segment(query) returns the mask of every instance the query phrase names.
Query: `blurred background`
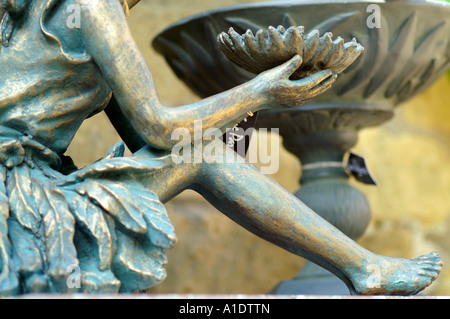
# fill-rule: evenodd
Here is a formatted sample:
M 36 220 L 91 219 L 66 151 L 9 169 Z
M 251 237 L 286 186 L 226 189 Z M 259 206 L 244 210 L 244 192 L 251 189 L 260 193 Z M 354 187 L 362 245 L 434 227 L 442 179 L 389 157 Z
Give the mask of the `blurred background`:
M 369 227 L 359 243 L 373 252 L 389 256 L 412 258 L 433 251 L 439 251 L 445 264 L 450 264 L 450 75 L 445 75 L 424 93 L 398 108 L 394 119 L 380 127 L 363 130 L 354 151 L 365 156 L 370 169 L 379 183 L 378 187 L 365 185 L 355 182 L 355 186 L 366 194 L 372 207 L 372 219 Z M 290 279 L 302 268 L 303 260 L 251 234 L 213 208 L 210 204 L 194 192 L 187 191 L 166 204 L 179 240 L 178 246 L 168 252 L 167 279 L 160 285 L 151 289 L 150 293 L 235 293 L 254 294 L 267 293 L 281 281 Z M 163 58 L 151 48 L 151 41 L 159 31 L 180 19 L 202 11 L 245 2 L 257 2 L 246 0 L 143 0 L 132 10 L 129 20 L 129 25 L 154 77 L 160 98 L 166 105 L 177 106 L 193 102 L 199 99 L 174 74 Z M 109 148 L 120 139 L 104 113 L 85 121 L 68 151 L 80 168 L 102 157 Z M 300 164 L 296 158 L 281 147 L 280 169 L 278 173 L 271 176 L 289 191 L 294 192 L 299 188 Z M 450 295 L 450 267 L 445 267 L 438 281 L 424 292 L 429 295 Z

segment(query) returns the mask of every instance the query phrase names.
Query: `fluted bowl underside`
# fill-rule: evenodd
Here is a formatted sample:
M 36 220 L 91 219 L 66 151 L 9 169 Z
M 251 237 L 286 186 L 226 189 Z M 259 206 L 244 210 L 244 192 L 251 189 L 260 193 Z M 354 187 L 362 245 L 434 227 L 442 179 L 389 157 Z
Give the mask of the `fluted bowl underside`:
M 354 115 L 362 110 L 367 120 L 367 125 L 359 120 L 354 125 L 349 119 L 345 119 L 345 127 L 376 125 L 391 117 L 394 107 L 426 89 L 450 68 L 450 5 L 443 2 L 434 2 L 422 0 L 400 1 L 390 1 L 386 3 L 376 3 L 365 1 L 319 1 L 276 1 L 253 3 L 228 7 L 202 13 L 180 21 L 163 30 L 153 41 L 154 48 L 163 55 L 175 73 L 195 92 L 202 97 L 210 96 L 231 88 L 251 79 L 256 76 L 235 65 L 219 49 L 216 40 L 219 34 L 232 28 L 238 33 L 243 34 L 248 30 L 255 33 L 260 29 L 281 25 L 287 29 L 292 26 L 304 26 L 305 34 L 317 29 L 321 35 L 331 31 L 334 37 L 340 36 L 347 42 L 355 38 L 365 49 L 356 61 L 340 75 L 334 86 L 326 93 L 297 110 L 291 110 L 290 114 L 323 110 L 333 110 L 339 113 L 347 109 Z M 329 126 L 339 129 L 339 124 L 329 122 Z

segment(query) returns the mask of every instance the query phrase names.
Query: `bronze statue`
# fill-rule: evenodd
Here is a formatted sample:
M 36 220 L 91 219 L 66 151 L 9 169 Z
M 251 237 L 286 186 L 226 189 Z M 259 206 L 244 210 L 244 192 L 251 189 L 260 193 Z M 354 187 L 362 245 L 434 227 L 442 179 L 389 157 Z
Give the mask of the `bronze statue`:
M 181 126 L 193 132 L 195 120 L 201 121 L 203 129 L 214 128 L 226 129 L 245 118 L 248 114 L 274 105 L 297 106 L 323 93 L 333 84 L 338 75 L 325 69 L 298 80 L 290 80 L 290 76 L 302 65 L 302 58 L 298 55 L 281 65 L 260 74 L 255 79 L 231 90 L 186 106 L 171 108 L 162 105 L 157 96 L 151 74 L 128 29 L 125 14 L 138 1 L 110 0 L 1 0 L 0 101 L 0 295 L 41 292 L 135 292 L 157 284 L 164 279 L 165 250 L 176 242 L 173 228 L 162 204 L 187 188 L 195 189 L 222 212 L 253 233 L 291 252 L 307 258 L 331 271 L 344 281 L 353 294 L 415 294 L 431 284 L 438 275 L 442 264 L 437 253 L 411 259 L 383 257 L 367 251 L 317 215 L 295 197 L 248 163 L 203 161 L 174 163 L 170 151 L 176 141 L 171 140 L 171 132 Z M 137 132 L 136 139 L 147 145 L 127 157 L 123 156 L 124 144 L 115 145 L 101 160 L 79 170 L 64 153 L 82 121 L 105 109 L 117 120 L 122 121 L 122 129 Z M 71 290 L 67 282 L 68 269 L 80 268 L 81 286 Z M 201 148 L 208 142 L 228 156 L 233 151 L 220 141 L 195 142 L 193 146 Z M 73 13 L 68 6 L 80 9 L 80 24 L 70 26 L 66 23 Z

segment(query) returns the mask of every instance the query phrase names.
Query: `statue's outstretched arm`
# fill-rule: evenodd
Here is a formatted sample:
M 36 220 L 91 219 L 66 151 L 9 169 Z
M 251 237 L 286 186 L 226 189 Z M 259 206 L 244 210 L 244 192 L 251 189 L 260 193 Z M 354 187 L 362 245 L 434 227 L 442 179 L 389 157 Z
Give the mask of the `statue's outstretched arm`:
M 319 72 L 301 80 L 292 81 L 288 78 L 301 64 L 301 58 L 297 56 L 280 66 L 261 74 L 253 80 L 233 89 L 189 105 L 174 108 L 162 105 L 157 95 L 154 82 L 144 59 L 132 37 L 119 1 L 81 0 L 82 4 L 81 32 L 86 50 L 91 54 L 110 85 L 123 113 L 144 141 L 158 148 L 169 149 L 179 141 L 172 141 L 170 137 L 174 129 L 181 127 L 194 131 L 194 120 L 201 120 L 203 129 L 216 128 L 223 130 L 232 126 L 244 118 L 248 112 L 255 112 L 274 104 L 288 106 L 297 106 L 322 93 L 331 86 L 336 77 L 332 72 L 327 70 Z
M 162 199 L 193 183 L 196 190 L 228 216 L 252 232 L 292 252 L 309 258 L 339 275 L 349 286 L 354 294 L 414 294 L 430 284 L 437 276 L 442 266 L 438 254 L 426 255 L 413 260 L 380 256 L 367 251 L 358 245 L 312 211 L 296 198 L 267 177 L 262 176 L 257 169 L 247 164 L 237 166 L 233 163 L 216 164 L 205 161 L 200 165 L 175 164 L 139 180 L 145 188 L 156 190 L 158 198 Z M 189 105 L 176 108 L 165 107 L 159 101 L 150 72 L 130 33 L 119 1 L 99 0 L 79 0 L 82 4 L 82 35 L 86 50 L 91 54 L 110 86 L 122 112 L 145 141 L 160 148 L 169 148 L 178 141 L 170 141 L 171 132 L 179 126 L 193 130 L 193 123 L 197 120 L 202 120 L 203 129 L 214 127 L 222 128 L 232 121 L 237 122 L 249 113 L 268 107 L 273 103 L 281 107 L 297 106 L 320 94 L 332 84 L 336 76 L 326 69 L 301 80 L 291 81 L 290 76 L 301 64 L 301 57 L 297 56 L 280 66 L 260 74 L 253 80 L 231 90 Z M 143 158 L 149 156 L 147 148 L 143 148 L 134 155 Z M 372 286 L 371 270 L 374 266 L 379 271 Z M 227 152 L 233 152 L 219 141 L 212 141 L 219 144 Z

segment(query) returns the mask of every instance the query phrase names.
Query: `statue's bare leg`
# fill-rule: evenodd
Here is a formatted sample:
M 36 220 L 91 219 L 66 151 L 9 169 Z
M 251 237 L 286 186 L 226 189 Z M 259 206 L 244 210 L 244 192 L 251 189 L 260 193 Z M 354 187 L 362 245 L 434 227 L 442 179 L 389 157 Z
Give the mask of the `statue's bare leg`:
M 261 174 L 258 169 L 247 163 L 216 163 L 208 164 L 204 162 L 200 164 L 185 163 L 172 165 L 170 174 L 165 173 L 159 177 L 155 175 L 153 181 L 166 179 L 164 187 L 154 185 L 147 185 L 157 192 L 163 202 L 184 189 L 191 188 L 197 191 L 214 206 L 230 218 L 256 235 L 293 253 L 308 259 L 331 271 L 345 282 L 353 294 L 390 294 L 409 295 L 418 293 L 433 282 L 437 277 L 442 266 L 439 255 L 434 253 L 414 259 L 392 258 L 374 254 L 360 246 L 314 212 L 298 199 L 270 178 Z M 226 153 L 231 151 L 224 146 Z M 167 175 L 174 178 L 167 179 Z

